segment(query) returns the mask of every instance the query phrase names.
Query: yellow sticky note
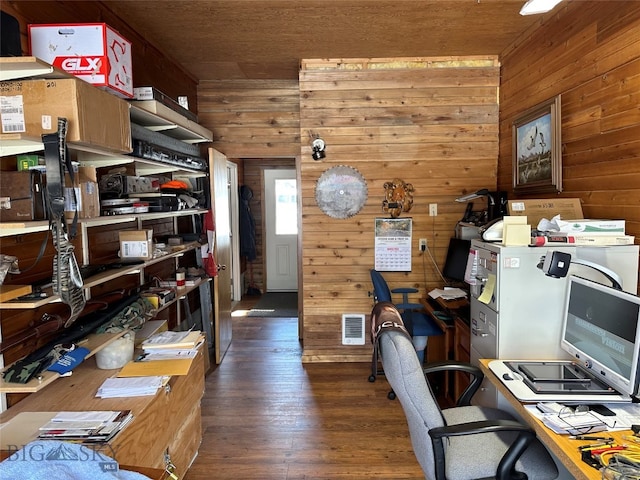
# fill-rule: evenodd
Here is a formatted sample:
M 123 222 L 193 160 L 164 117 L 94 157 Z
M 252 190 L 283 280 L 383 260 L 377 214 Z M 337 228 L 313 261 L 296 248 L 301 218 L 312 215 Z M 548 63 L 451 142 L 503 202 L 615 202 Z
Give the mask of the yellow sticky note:
M 496 278 L 495 274 L 489 274 L 482 293 L 478 298 L 478 300 L 487 305 L 492 299 L 496 284 Z
M 531 242 L 531 226 L 524 224 L 504 224 L 503 239 L 503 245 L 529 245 Z

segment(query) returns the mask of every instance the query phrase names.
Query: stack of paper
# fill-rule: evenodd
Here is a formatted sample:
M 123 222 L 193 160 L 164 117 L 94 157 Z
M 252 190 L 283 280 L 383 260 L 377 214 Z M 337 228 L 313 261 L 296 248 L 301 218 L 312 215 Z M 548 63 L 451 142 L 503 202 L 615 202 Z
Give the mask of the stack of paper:
M 79 441 L 85 443 L 108 442 L 134 418 L 129 410 L 121 411 L 91 411 L 69 412 L 60 412 L 44 425 L 39 428 L 38 439 L 55 439 L 69 441 Z
M 186 375 L 189 371 L 192 363 L 199 353 L 198 349 L 204 341 L 204 337 L 201 331 L 188 331 L 184 332 L 164 331 L 155 334 L 142 342 L 143 354 L 134 361 L 127 363 L 118 374 L 119 377 L 128 377 Z
M 560 434 L 568 434 L 575 435 L 600 432 L 608 429 L 607 424 L 590 412 L 584 412 L 582 413 L 570 413 L 566 415 L 554 414 L 545 414 L 542 419 L 543 423 L 555 433 Z
M 451 300 L 460 298 L 464 298 L 468 295 L 465 291 L 459 288 L 447 288 L 443 289 L 434 289 L 429 292 L 429 296 L 434 299 L 438 298 L 442 298 L 445 300 Z
M 106 398 L 129 397 L 154 395 L 163 383 L 163 376 L 142 376 L 133 378 L 110 378 L 106 379 L 98 390 L 96 396 L 102 398 Z
M 147 353 L 167 350 L 171 351 L 196 349 L 203 341 L 204 337 L 200 331 L 191 330 L 186 332 L 167 331 L 159 332 L 153 335 L 146 340 L 142 342 L 142 348 Z

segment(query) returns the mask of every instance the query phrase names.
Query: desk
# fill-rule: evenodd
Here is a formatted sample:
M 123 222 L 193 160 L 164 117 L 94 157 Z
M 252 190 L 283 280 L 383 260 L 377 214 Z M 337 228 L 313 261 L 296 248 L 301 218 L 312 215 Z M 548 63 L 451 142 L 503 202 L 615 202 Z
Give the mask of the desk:
M 173 376 L 166 387 L 151 396 L 103 399 L 94 397 L 96 392 L 105 379 L 114 375 L 116 370 L 101 370 L 96 367 L 95 357 L 89 358 L 76 367 L 70 377 L 60 378 L 45 388 L 27 397 L 0 415 L 0 422 L 5 423 L 22 412 L 44 412 L 98 410 L 131 410 L 134 417 L 132 422 L 112 439 L 105 448 L 106 454 L 121 464 L 164 470 L 166 452 L 177 468 L 180 478 L 184 475 L 198 451 L 202 437 L 201 411 L 200 404 L 204 389 L 204 345 L 200 350 L 187 375 Z M 1 441 L 10 443 L 10 439 L 3 436 Z
M 524 408 L 523 404 L 516 399 L 502 382 L 488 367 L 489 359 L 482 359 L 479 366 L 488 380 L 493 383 L 524 421 L 534 429 L 538 438 L 558 459 L 577 480 L 601 480 L 600 472 L 582 461 L 577 447 L 592 442 L 586 441 L 570 440 L 567 435 L 559 435 L 552 432 L 538 419 L 532 415 Z M 631 434 L 631 430 L 626 431 L 606 432 L 606 436 L 611 436 L 619 443 L 625 443 L 621 436 Z
M 446 300 L 440 297 L 435 299 L 430 297 L 425 299 L 421 299 L 421 303 L 426 311 L 440 327 L 444 334 L 445 359 L 450 360 L 469 361 L 470 355 L 469 317 L 468 316 L 469 300 L 465 298 L 450 300 Z M 449 372 L 445 372 L 445 385 L 444 394 L 446 398 L 456 400 L 462 390 L 468 383 L 468 377 L 462 373 L 458 373 L 454 374 L 453 391 L 451 393 L 450 384 Z M 442 311 L 453 318 L 453 321 L 449 323 L 444 321 L 433 313 L 437 310 Z

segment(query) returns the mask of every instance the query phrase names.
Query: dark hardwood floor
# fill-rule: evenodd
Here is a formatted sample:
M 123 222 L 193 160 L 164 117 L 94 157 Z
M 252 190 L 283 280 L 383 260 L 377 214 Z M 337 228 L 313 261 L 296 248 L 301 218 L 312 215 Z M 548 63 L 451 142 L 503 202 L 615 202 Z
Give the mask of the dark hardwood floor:
M 411 448 L 405 417 L 397 400 L 387 400 L 388 384 L 382 376 L 373 383 L 368 382 L 370 364 L 301 364 L 302 349 L 297 337 L 297 318 L 257 318 L 235 317 L 233 328 L 233 341 L 222 363 L 208 375 L 202 405 L 203 439 L 198 455 L 184 480 L 313 480 L 324 479 L 328 480 L 377 478 L 382 479 L 424 479 Z

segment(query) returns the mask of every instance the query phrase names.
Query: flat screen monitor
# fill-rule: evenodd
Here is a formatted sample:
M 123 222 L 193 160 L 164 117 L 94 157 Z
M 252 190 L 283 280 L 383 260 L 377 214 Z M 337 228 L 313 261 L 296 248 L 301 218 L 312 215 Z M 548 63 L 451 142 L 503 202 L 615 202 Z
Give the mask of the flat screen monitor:
M 453 237 L 450 240 L 446 258 L 442 274 L 447 281 L 460 282 L 464 282 L 465 273 L 471 242 L 470 240 L 466 240 Z
M 638 395 L 638 367 L 640 347 L 640 297 L 579 277 L 571 276 L 568 283 L 561 340 L 561 348 L 567 352 L 581 364 L 587 367 L 593 375 L 623 394 L 634 396 Z

